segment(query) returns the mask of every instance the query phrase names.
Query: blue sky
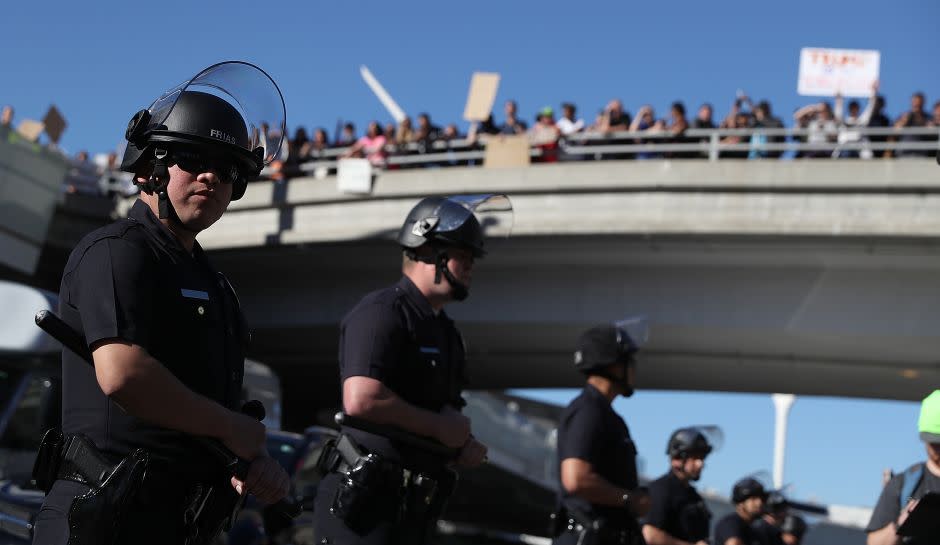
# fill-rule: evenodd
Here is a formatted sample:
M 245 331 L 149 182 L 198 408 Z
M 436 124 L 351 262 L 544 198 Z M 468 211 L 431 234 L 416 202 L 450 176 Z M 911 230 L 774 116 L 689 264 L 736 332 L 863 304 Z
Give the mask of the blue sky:
M 611 98 L 621 98 L 630 112 L 649 102 L 663 116 L 672 100 L 683 99 L 690 111 L 707 100 L 723 117 L 739 88 L 756 99 L 768 99 L 789 126 L 792 111 L 814 99 L 796 95 L 799 49 L 806 46 L 881 50 L 881 87 L 892 118 L 906 110 L 912 91 L 925 91 L 929 106 L 940 97 L 939 33 L 940 1 L 775 2 L 629 2 L 625 1 L 537 2 L 480 0 L 470 3 L 431 1 L 401 2 L 258 2 L 223 1 L 107 2 L 7 2 L 3 9 L 4 60 L 0 75 L 0 103 L 15 105 L 18 119 L 41 117 L 50 104 L 56 104 L 70 123 L 61 145 L 68 151 L 106 152 L 120 143 L 128 118 L 163 91 L 219 60 L 240 59 L 258 63 L 279 82 L 287 103 L 288 126 L 326 127 L 331 133 L 338 119 L 354 121 L 361 129 L 370 118 L 386 123 L 390 118 L 359 77 L 358 65 L 366 64 L 410 116 L 426 110 L 437 123 L 460 122 L 471 73 L 482 70 L 502 73 L 496 119 L 506 98 L 517 99 L 526 120 L 540 107 L 573 100 L 588 120 Z M 878 494 L 882 467 L 902 468 L 924 455 L 915 430 L 917 407 L 914 403 L 799 398 L 792 412 L 787 476 L 797 497 L 852 504 L 872 504 Z M 665 469 L 664 444 L 672 428 L 691 423 L 714 423 L 724 426 L 728 444 L 709 461 L 702 483 L 725 492 L 741 474 L 771 467 L 773 410 L 768 396 L 643 392 L 615 405 L 626 417 L 653 474 Z M 559 403 L 569 400 L 574 392 L 539 393 Z
M 460 122 L 471 74 L 479 69 L 503 74 L 495 112 L 500 120 L 503 100 L 515 97 L 526 120 L 543 106 L 573 100 L 589 120 L 611 98 L 620 97 L 631 112 L 648 102 L 663 116 L 672 100 L 683 99 L 690 111 L 704 101 L 713 103 L 719 116 L 725 115 L 739 87 L 756 99 L 767 98 L 788 124 L 793 110 L 811 100 L 796 94 L 799 49 L 806 46 L 881 50 L 881 85 L 892 117 L 906 110 L 912 91 L 924 90 L 931 105 L 940 95 L 940 71 L 938 67 L 940 3 L 928 0 L 885 3 L 868 0 L 825 2 L 799 0 L 782 3 L 727 1 L 701 2 L 630 2 L 626 1 L 538 2 L 480 0 L 470 3 L 430 1 L 390 2 L 308 2 L 178 1 L 148 3 L 105 1 L 93 2 L 8 2 L 3 11 L 6 52 L 0 78 L 0 102 L 16 105 L 18 118 L 40 118 L 52 102 L 58 105 L 70 123 L 62 143 L 67 150 L 107 151 L 120 141 L 128 118 L 166 89 L 219 60 L 242 59 L 258 63 L 279 82 L 287 103 L 289 126 L 325 126 L 331 133 L 339 118 L 355 121 L 360 130 L 369 119 L 391 119 L 358 76 L 358 66 L 365 63 L 410 116 L 427 110 L 438 123 Z
M 784 481 L 792 486 L 788 491 L 795 498 L 848 505 L 873 506 L 881 489 L 881 472 L 886 467 L 899 472 L 925 456 L 924 445 L 918 440 L 917 423 L 920 403 L 817 397 L 797 397 L 790 413 Z M 724 433 L 724 446 L 707 459 L 700 485 L 729 496 L 733 482 L 751 473 L 765 471 L 769 480 L 773 465 L 774 407 L 769 395 L 638 390 L 631 398 L 617 398 L 613 407 L 626 421 L 644 462 L 646 475 L 655 477 L 665 473 L 668 467 L 665 447 L 672 430 L 688 425 L 719 425 Z M 564 389 L 516 391 L 520 395 L 556 404 L 568 404 L 580 391 Z

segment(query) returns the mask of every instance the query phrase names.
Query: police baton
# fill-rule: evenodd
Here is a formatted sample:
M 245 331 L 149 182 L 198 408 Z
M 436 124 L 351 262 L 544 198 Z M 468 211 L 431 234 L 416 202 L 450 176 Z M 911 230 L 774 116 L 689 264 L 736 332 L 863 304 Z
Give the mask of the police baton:
M 35 324 L 94 368 L 94 363 L 92 355 L 81 335 L 66 323 L 53 312 L 48 310 L 40 310 L 35 316 Z M 233 453 L 219 441 L 211 438 L 198 436 L 192 438 L 211 454 L 238 479 L 245 480 L 251 463 L 242 459 Z M 282 499 L 271 506 L 274 512 L 290 518 L 295 518 L 301 514 L 302 509 L 300 505 Z M 247 402 L 243 412 L 262 420 L 264 416 L 263 406 L 259 401 Z
M 376 423 L 338 411 L 334 418 L 336 424 L 378 435 L 450 460 L 458 456 L 460 449 L 451 448 L 435 440 L 410 433 L 395 427 Z

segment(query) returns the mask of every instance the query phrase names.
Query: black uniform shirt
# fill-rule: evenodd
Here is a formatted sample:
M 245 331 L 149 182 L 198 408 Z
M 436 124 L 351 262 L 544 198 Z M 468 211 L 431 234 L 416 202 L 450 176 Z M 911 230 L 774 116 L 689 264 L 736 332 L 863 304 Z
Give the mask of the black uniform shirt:
M 569 458 L 576 458 L 591 464 L 593 471 L 615 486 L 631 490 L 638 486 L 636 459 L 637 451 L 625 422 L 613 409 L 610 402 L 595 388 L 588 383 L 579 396 L 568 405 L 561 415 L 558 430 L 558 463 Z M 624 508 L 591 504 L 585 500 L 569 494 L 562 488 L 562 500 L 565 505 L 576 508 L 589 515 L 607 517 L 614 520 L 624 515 Z
M 694 487 L 682 481 L 671 471 L 649 484 L 651 506 L 644 523 L 655 527 L 676 538 L 693 543 L 702 540 L 708 540 L 710 514 L 703 500 Z
M 743 519 L 736 513 L 731 513 L 719 520 L 715 528 L 713 544 L 718 545 L 724 545 L 729 538 L 738 537 L 743 545 L 759 545 L 759 542 L 749 523 Z
M 159 361 L 188 388 L 233 409 L 240 400 L 247 330 L 233 290 L 223 276 L 212 269 L 198 243 L 189 254 L 142 200 L 135 203 L 127 219 L 119 220 L 84 237 L 70 255 L 61 281 L 59 311 L 62 319 L 83 335 L 89 347 L 97 341 L 112 338 L 138 345 Z M 121 457 L 139 446 L 148 449 L 155 460 L 169 462 L 172 468 L 188 475 L 199 474 L 217 466 L 185 434 L 158 427 L 126 413 L 102 393 L 92 368 L 70 351 L 63 350 L 63 431 L 86 434 L 104 451 Z
M 463 342 L 452 320 L 442 311 L 435 314 L 429 302 L 409 278 L 404 275 L 396 285 L 367 294 L 341 321 L 339 352 L 341 381 L 358 375 L 378 380 L 408 403 L 437 413 L 447 404 L 459 410 L 465 404 L 460 394 L 465 384 L 465 356 Z M 444 461 L 436 457 L 368 433 L 350 429 L 345 429 L 362 447 L 416 470 L 435 471 L 440 470 Z
M 781 530 L 777 525 L 772 524 L 762 517 L 760 517 L 753 522 L 752 527 L 758 544 L 763 545 L 785 545 L 782 536 Z

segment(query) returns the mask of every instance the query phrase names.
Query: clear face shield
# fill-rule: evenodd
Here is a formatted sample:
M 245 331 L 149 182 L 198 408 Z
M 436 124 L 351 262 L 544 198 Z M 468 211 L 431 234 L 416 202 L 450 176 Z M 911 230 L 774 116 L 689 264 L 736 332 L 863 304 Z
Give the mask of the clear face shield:
M 243 61 L 227 61 L 207 67 L 189 80 L 168 90 L 149 107 L 150 119 L 146 131 L 158 130 L 168 118 L 183 91 L 197 91 L 217 96 L 232 105 L 243 117 L 248 132 L 237 141 L 247 142 L 246 150 L 252 152 L 261 148 L 264 166 L 269 164 L 278 154 L 286 133 L 286 110 L 282 94 L 273 79 L 259 67 Z
M 638 350 L 647 344 L 649 340 L 650 329 L 649 322 L 646 316 L 639 315 L 622 319 L 614 322 L 614 325 L 618 332 L 618 343 L 627 348 L 626 344 L 632 342 L 633 350 Z M 623 332 L 627 335 L 622 336 Z
M 691 427 L 704 436 L 711 448 L 710 455 L 720 450 L 723 446 L 725 439 L 723 431 L 718 425 L 700 425 Z
M 441 220 L 437 230 L 444 232 L 448 232 L 459 228 L 472 214 L 476 215 L 486 237 L 507 238 L 511 235 L 514 217 L 512 204 L 508 196 L 504 194 L 462 194 L 447 197 L 441 204 L 435 214 Z

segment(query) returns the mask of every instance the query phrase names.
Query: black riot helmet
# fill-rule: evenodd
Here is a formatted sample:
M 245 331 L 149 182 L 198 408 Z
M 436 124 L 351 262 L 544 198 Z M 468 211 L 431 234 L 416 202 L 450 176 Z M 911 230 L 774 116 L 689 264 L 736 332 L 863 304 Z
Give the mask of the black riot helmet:
M 128 142 L 121 165 L 122 170 L 136 173 L 142 161 L 153 162 L 153 176 L 141 188 L 147 192 L 157 192 L 160 196 L 160 218 L 168 217 L 171 210 L 166 194 L 167 168 L 174 163 L 174 154 L 196 155 L 212 161 L 216 165 L 224 165 L 223 181 L 233 183 L 232 200 L 241 199 L 246 189 L 248 178 L 255 177 L 278 153 L 286 127 L 284 102 L 278 87 L 266 72 L 254 65 L 240 61 L 227 61 L 206 68 L 190 79 L 164 93 L 147 108 L 136 113 L 128 124 L 125 136 Z M 263 134 L 264 126 L 275 127 L 274 131 Z
M 645 317 L 635 317 L 610 324 L 596 326 L 582 333 L 578 339 L 574 356 L 574 364 L 576 369 L 584 374 L 602 376 L 617 382 L 622 381 L 625 396 L 629 397 L 633 392 L 633 387 L 628 383 L 626 373 L 623 379 L 614 377 L 609 371 L 611 364 L 635 365 L 634 355 L 648 339 L 648 324 Z
M 733 503 L 738 504 L 743 502 L 749 498 L 754 497 L 759 497 L 766 498 L 767 495 L 763 484 L 751 477 L 747 477 L 736 482 L 733 487 L 732 494 L 732 499 Z
M 713 448 L 708 439 L 705 432 L 699 427 L 685 427 L 676 430 L 672 433 L 667 443 L 666 454 L 672 459 L 680 458 L 684 459 L 694 455 L 699 456 L 703 458 L 712 452 Z
M 801 540 L 807 529 L 807 525 L 803 518 L 794 514 L 788 514 L 785 518 L 780 527 L 780 532 L 793 535 L 797 540 Z
M 397 241 L 412 259 L 433 263 L 436 267 L 435 283 L 439 283 L 442 276 L 447 279 L 452 287 L 454 299 L 460 301 L 468 296 L 468 288 L 455 279 L 447 268 L 448 248 L 460 248 L 470 251 L 475 258 L 483 258 L 486 254 L 484 247 L 484 228 L 493 228 L 504 231 L 507 236 L 512 226 L 512 205 L 506 195 L 485 194 L 479 195 L 437 196 L 424 198 L 412 208 L 398 233 Z M 430 247 L 432 251 L 430 255 L 419 256 L 417 250 L 424 246 Z M 479 220 L 478 215 L 482 216 L 483 221 Z
M 767 494 L 764 507 L 765 511 L 769 513 L 778 513 L 786 511 L 789 506 L 789 503 L 786 498 L 780 490 L 770 490 Z

